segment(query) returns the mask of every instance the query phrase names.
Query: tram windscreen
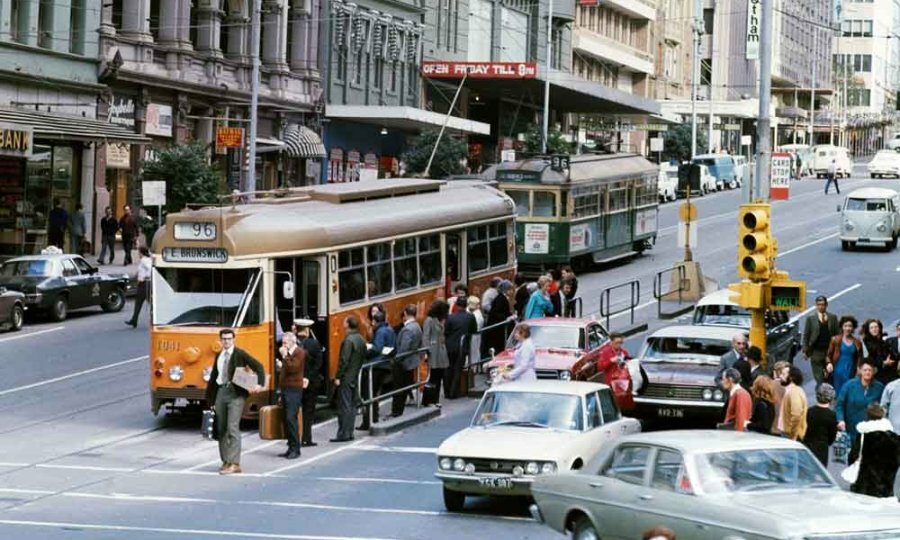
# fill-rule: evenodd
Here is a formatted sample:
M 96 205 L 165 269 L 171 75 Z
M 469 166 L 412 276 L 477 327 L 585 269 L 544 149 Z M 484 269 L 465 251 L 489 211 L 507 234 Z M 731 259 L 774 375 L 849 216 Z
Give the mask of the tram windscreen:
M 203 268 L 155 268 L 153 279 L 153 323 L 159 325 L 233 326 L 243 303 L 251 303 L 244 320 L 243 324 L 255 324 L 259 322 L 260 286 L 252 287 L 259 269 L 230 269 L 226 270 Z

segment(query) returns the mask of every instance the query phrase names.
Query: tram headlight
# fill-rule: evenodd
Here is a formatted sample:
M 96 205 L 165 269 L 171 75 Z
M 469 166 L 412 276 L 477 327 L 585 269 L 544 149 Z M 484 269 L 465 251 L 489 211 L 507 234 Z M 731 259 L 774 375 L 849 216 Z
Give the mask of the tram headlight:
M 202 373 L 202 377 L 205 382 L 209 382 L 211 375 L 212 371 L 212 367 L 211 366 L 203 369 Z
M 168 371 L 168 376 L 170 380 L 174 382 L 178 382 L 182 380 L 184 375 L 184 369 L 180 366 L 171 366 Z

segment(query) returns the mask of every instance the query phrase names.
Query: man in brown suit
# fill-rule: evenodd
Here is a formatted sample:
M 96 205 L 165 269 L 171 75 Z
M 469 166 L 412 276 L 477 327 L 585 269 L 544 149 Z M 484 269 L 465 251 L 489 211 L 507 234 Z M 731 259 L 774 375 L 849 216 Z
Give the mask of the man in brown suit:
M 820 296 L 815 299 L 816 310 L 806 317 L 802 335 L 802 353 L 811 363 L 812 372 L 817 384 L 823 383 L 825 376 L 825 368 L 827 351 L 832 337 L 840 333 L 837 316 L 827 311 L 828 304 L 827 297 Z
M 289 459 L 296 459 L 300 457 L 301 451 L 298 417 L 302 404 L 303 391 L 309 381 L 304 376 L 307 351 L 297 346 L 296 337 L 293 333 L 286 333 L 283 337 L 283 344 L 279 351 L 281 359 L 279 363 L 281 368 L 280 385 L 283 408 L 284 427 L 288 442 L 288 450 L 280 456 Z

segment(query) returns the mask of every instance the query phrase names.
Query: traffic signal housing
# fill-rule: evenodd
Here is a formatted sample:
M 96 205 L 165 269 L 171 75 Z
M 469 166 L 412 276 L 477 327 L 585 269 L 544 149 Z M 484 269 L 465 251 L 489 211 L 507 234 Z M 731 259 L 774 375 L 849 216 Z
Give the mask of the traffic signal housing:
M 773 276 L 775 255 L 777 250 L 776 240 L 772 236 L 770 227 L 771 205 L 763 203 L 740 205 L 738 227 L 739 231 L 738 240 L 738 272 L 740 276 L 755 282 L 766 282 Z
M 806 308 L 806 283 L 802 281 L 792 280 L 778 276 L 772 280 L 767 289 L 767 296 L 766 303 L 770 311 L 804 311 Z

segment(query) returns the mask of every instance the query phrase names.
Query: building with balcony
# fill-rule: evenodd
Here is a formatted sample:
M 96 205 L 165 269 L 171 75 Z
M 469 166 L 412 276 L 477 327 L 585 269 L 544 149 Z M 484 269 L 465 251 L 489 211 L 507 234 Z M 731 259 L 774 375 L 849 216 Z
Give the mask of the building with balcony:
M 900 84 L 900 0 L 871 0 L 844 3 L 840 32 L 833 37 L 834 88 L 837 94 L 835 112 L 835 123 L 841 127 L 839 142 L 848 147 L 854 155 L 866 155 L 883 148 L 897 108 L 896 93 Z
M 55 1 L 19 0 L 14 2 L 0 2 L 0 123 L 3 133 L 0 149 L 0 259 L 13 255 L 37 253 L 48 244 L 48 216 L 55 200 L 70 214 L 80 203 L 84 208 L 89 234 L 98 205 L 102 209 L 103 201 L 95 201 L 95 185 L 103 186 L 102 157 L 107 143 L 139 141 L 143 138 L 97 117 L 97 101 L 104 90 L 97 77 L 98 42 L 94 30 L 101 24 L 99 3 L 76 0 Z M 71 245 L 67 237 L 63 249 L 74 251 L 80 247 Z

